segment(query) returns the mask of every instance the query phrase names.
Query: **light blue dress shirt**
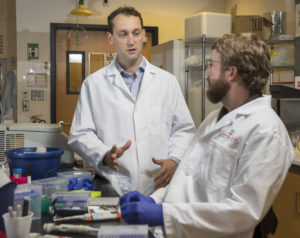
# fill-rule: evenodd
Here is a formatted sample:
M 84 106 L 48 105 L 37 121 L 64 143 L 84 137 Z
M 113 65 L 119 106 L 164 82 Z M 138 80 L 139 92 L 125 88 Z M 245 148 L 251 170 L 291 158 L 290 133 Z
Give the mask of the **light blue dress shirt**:
M 124 81 L 132 95 L 135 99 L 136 100 L 138 95 L 141 83 L 144 73 L 146 65 L 146 62 L 144 57 L 142 57 L 142 61 L 133 75 L 129 74 L 121 67 L 116 58 L 115 59 L 115 64 L 117 69 L 120 73 Z M 179 164 L 180 160 L 177 158 L 172 156 L 169 158 L 178 164 Z
M 132 95 L 135 99 L 136 100 L 138 95 L 142 79 L 144 74 L 146 63 L 145 59 L 143 57 L 141 62 L 134 74 L 128 74 L 120 65 L 117 61 L 116 57 L 115 60 L 115 62 L 116 66 L 122 77 L 124 81 Z

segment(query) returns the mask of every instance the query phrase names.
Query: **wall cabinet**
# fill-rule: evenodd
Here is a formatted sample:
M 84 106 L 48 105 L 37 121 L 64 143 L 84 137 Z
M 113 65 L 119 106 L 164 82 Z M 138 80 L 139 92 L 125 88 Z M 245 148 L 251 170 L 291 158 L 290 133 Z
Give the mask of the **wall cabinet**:
M 275 235 L 270 235 L 269 238 L 293 238 L 300 237 L 300 174 L 291 172 L 289 172 L 285 181 L 273 205 L 273 208 L 278 219 L 278 224 L 277 229 Z

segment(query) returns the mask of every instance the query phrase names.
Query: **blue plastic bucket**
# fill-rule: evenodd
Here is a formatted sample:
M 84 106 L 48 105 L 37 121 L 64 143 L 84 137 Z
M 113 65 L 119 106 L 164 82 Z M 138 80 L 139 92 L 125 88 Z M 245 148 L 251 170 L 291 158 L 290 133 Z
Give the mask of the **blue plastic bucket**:
M 31 176 L 32 180 L 39 179 L 56 176 L 57 175 L 57 171 L 59 167 L 61 155 L 64 153 L 64 150 L 57 148 L 47 147 L 45 152 L 36 152 L 36 147 L 30 147 L 26 148 L 22 148 L 12 149 L 5 152 L 6 156 L 8 159 L 9 166 L 11 172 L 15 168 L 22 168 L 22 176 L 26 176 L 29 164 L 31 168 Z

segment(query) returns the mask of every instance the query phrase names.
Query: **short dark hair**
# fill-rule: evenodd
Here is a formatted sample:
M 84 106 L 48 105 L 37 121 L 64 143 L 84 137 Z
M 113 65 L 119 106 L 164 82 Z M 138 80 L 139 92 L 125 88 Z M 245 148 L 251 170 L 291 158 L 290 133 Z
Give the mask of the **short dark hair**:
M 126 7 L 120 7 L 115 10 L 109 15 L 107 19 L 108 21 L 108 32 L 113 33 L 113 20 L 117 15 L 122 14 L 126 15 L 127 16 L 134 16 L 139 17 L 141 24 L 142 29 L 143 27 L 143 20 L 140 13 L 134 8 L 132 7 L 128 7 L 124 6 Z

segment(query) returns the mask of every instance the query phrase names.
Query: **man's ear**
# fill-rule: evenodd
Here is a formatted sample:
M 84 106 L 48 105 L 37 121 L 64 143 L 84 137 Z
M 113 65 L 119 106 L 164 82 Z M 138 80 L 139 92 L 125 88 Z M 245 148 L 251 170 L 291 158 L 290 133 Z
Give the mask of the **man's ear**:
M 112 45 L 113 44 L 113 40 L 112 33 L 108 32 L 106 33 L 107 39 L 110 45 L 111 44 Z
M 228 76 L 231 81 L 234 81 L 238 79 L 238 70 L 236 66 L 230 66 L 228 70 Z

